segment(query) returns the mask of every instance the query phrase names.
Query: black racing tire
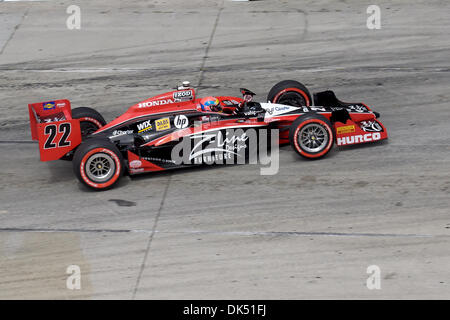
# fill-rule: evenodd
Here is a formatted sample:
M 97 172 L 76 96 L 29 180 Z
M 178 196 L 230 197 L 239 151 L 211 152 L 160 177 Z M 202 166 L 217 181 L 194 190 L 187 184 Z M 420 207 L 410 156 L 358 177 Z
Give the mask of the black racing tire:
M 297 81 L 293 80 L 285 80 L 278 83 L 271 88 L 267 97 L 267 102 L 289 105 L 297 107 L 304 106 L 308 106 L 312 105 L 312 100 L 311 95 L 308 89 L 301 83 Z
M 289 131 L 289 141 L 293 149 L 301 156 L 308 159 L 318 159 L 323 157 L 333 148 L 335 137 L 333 128 L 331 123 L 327 118 L 322 115 L 314 113 L 307 113 L 297 118 L 291 125 Z
M 80 182 L 89 187 L 96 190 L 105 190 L 111 188 L 120 178 L 123 174 L 124 170 L 124 163 L 122 155 L 115 144 L 105 139 L 90 138 L 82 142 L 75 152 L 73 159 L 73 170 Z
M 86 107 L 80 107 L 72 109 L 72 119 L 80 119 L 80 126 L 82 138 L 83 140 L 89 135 L 93 133 L 106 124 L 106 122 L 102 115 L 94 109 Z

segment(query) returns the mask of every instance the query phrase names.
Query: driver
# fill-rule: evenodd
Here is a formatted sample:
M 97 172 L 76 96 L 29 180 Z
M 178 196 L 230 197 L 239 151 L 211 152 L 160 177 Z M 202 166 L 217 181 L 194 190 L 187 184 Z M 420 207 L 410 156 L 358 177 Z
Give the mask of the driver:
M 211 96 L 200 99 L 200 103 L 198 109 L 201 109 L 202 111 L 213 112 L 221 112 L 222 110 L 222 108 L 218 99 L 218 98 Z

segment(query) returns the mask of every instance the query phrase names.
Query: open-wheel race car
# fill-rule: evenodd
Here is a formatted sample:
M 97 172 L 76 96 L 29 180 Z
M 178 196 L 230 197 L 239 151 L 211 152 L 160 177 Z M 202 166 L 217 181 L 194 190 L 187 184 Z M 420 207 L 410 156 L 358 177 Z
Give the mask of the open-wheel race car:
M 386 129 L 378 119 L 379 115 L 363 103 L 347 103 L 339 101 L 332 91 L 319 92 L 312 95 L 304 85 L 294 80 L 286 80 L 278 83 L 269 91 L 266 102 L 253 102 L 254 93 L 247 89 L 241 88 L 242 97 L 220 96 L 197 98 L 194 89 L 186 82 L 169 92 L 152 97 L 130 107 L 126 112 L 109 123 L 95 109 L 83 107 L 71 109 L 69 100 L 58 100 L 29 104 L 29 111 L 32 140 L 38 140 L 41 161 L 59 160 L 72 160 L 75 174 L 82 183 L 97 190 L 106 189 L 114 185 L 125 172 L 132 175 L 140 173 L 158 171 L 201 164 L 195 156 L 189 157 L 187 162 L 180 163 L 172 159 L 172 151 L 181 139 L 207 134 L 208 138 L 200 141 L 211 144 L 212 133 L 219 133 L 227 143 L 215 143 L 214 153 L 237 154 L 233 144 L 243 139 L 242 130 L 278 129 L 280 145 L 289 143 L 300 156 L 309 159 L 323 158 L 332 148 L 335 142 L 338 146 L 353 145 L 387 139 Z M 242 129 L 238 136 L 228 136 L 228 129 Z M 199 152 L 202 158 L 206 152 Z

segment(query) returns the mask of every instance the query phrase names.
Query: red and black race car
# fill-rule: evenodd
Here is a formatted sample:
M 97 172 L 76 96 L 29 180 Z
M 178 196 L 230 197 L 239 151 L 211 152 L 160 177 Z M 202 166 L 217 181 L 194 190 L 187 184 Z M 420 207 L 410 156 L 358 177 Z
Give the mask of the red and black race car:
M 318 159 L 326 155 L 335 143 L 339 146 L 351 145 L 383 140 L 387 138 L 386 129 L 378 119 L 379 115 L 363 103 L 347 103 L 339 101 L 332 91 L 318 92 L 312 96 L 306 87 L 297 81 L 287 80 L 278 83 L 268 92 L 267 103 L 252 102 L 254 92 L 241 88 L 242 97 L 219 96 L 200 99 L 195 96 L 195 90 L 186 82 L 172 91 L 150 98 L 130 107 L 126 112 L 109 123 L 94 109 L 82 107 L 72 109 L 69 100 L 58 100 L 29 104 L 29 111 L 32 139 L 39 141 L 41 162 L 60 159 L 72 160 L 75 174 L 82 183 L 95 189 L 106 189 L 114 185 L 125 171 L 131 174 L 164 170 L 201 164 L 207 152 L 213 152 L 217 160 L 217 154 L 239 156 L 237 143 L 248 140 L 244 133 L 248 130 L 278 129 L 280 144 L 290 143 L 292 147 L 300 156 L 310 159 Z M 207 137 L 194 146 L 196 152 L 192 151 L 184 162 L 173 161 L 173 148 L 183 139 L 200 136 Z M 206 144 L 210 146 L 215 141 L 213 149 L 202 149 Z M 229 133 L 230 129 L 239 129 L 239 133 Z

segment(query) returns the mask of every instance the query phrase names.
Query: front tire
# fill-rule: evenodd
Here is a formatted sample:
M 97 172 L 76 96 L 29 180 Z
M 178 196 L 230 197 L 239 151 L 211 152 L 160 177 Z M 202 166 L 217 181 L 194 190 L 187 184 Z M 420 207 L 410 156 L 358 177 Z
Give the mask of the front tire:
M 280 82 L 273 86 L 269 93 L 267 98 L 268 102 L 289 105 L 297 107 L 305 106 L 309 106 L 312 104 L 312 100 L 311 95 L 308 89 L 301 83 L 297 81 L 293 80 L 285 80 Z
M 332 149 L 334 142 L 334 132 L 330 121 L 325 117 L 321 115 L 313 113 L 306 114 L 299 117 L 292 123 L 289 132 L 289 140 L 292 147 L 300 156 L 309 159 L 318 159 L 323 157 Z
M 76 151 L 73 160 L 73 170 L 80 182 L 91 188 L 98 190 L 105 190 L 112 187 L 120 178 L 122 176 L 124 167 L 121 153 L 113 143 L 107 140 L 101 139 L 88 139 L 79 146 Z

